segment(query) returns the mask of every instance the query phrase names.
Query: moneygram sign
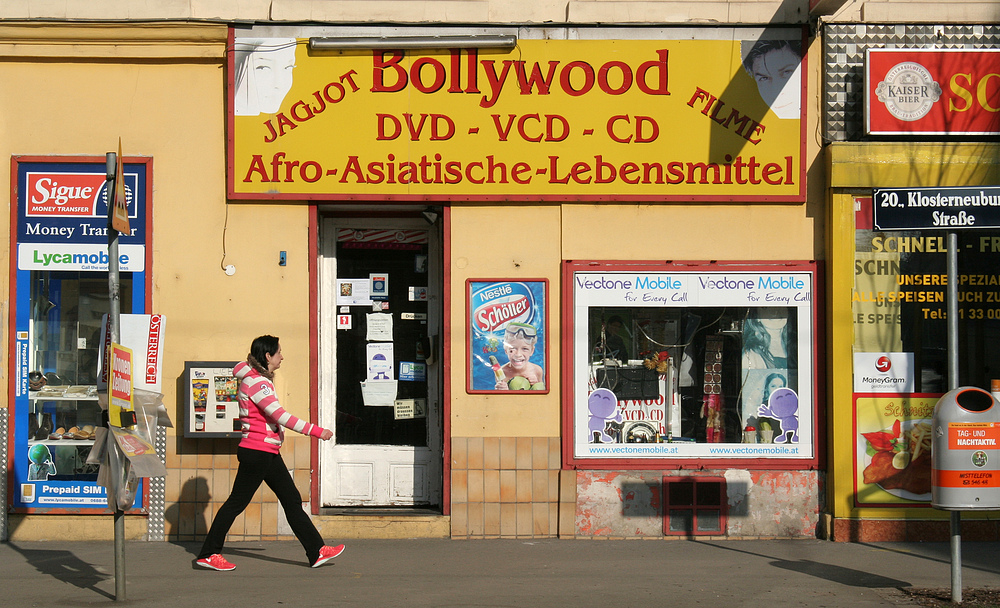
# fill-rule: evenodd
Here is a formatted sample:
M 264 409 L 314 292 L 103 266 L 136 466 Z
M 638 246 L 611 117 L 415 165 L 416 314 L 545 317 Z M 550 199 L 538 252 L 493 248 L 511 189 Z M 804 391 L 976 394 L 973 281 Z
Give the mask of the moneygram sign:
M 868 49 L 866 57 L 866 133 L 878 135 L 911 134 L 944 135 L 1000 135 L 1000 49 Z
M 229 150 L 229 192 L 232 199 L 363 200 L 619 200 L 804 201 L 805 193 L 801 29 L 765 29 L 766 36 L 793 43 L 791 76 L 779 102 L 743 66 L 743 58 L 757 40 L 718 40 L 716 31 L 705 31 L 705 40 L 520 40 L 514 50 L 476 49 L 425 51 L 309 51 L 307 38 L 253 40 L 236 38 L 229 98 L 232 140 Z

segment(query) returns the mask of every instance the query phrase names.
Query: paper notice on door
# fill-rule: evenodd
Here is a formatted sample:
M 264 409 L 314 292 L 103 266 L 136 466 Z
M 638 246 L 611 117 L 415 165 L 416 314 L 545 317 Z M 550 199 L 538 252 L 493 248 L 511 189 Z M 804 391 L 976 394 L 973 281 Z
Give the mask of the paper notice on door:
M 394 346 L 392 342 L 386 343 L 369 343 L 366 345 L 367 363 L 367 380 L 394 380 Z
M 366 340 L 371 341 L 392 341 L 393 322 L 392 313 L 370 313 L 366 315 L 367 333 Z
M 337 279 L 336 283 L 337 305 L 346 306 L 371 305 L 372 301 L 370 293 L 370 280 L 366 278 L 364 279 Z
M 400 420 L 403 419 L 426 418 L 426 399 L 402 399 L 394 401 L 394 419 Z
M 362 391 L 364 405 L 369 406 L 393 406 L 396 398 L 397 390 L 397 382 L 394 380 L 368 380 L 360 383 Z

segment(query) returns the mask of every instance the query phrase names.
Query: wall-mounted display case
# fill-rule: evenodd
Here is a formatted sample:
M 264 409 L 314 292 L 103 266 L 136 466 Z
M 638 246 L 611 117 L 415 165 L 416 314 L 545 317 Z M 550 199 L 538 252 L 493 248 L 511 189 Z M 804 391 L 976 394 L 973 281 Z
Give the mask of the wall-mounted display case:
M 237 361 L 215 362 L 185 362 L 184 389 L 186 420 L 184 433 L 185 437 L 237 438 L 242 436 L 237 397 L 239 382 L 232 373 Z

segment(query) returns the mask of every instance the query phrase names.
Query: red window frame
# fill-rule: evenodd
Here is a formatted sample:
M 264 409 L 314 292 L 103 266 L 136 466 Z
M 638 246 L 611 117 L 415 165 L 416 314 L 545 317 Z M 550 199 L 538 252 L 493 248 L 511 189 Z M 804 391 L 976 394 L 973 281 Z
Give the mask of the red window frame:
M 825 369 L 822 363 L 825 346 L 824 330 L 825 275 L 823 262 L 815 260 L 730 261 L 642 261 L 564 260 L 562 271 L 561 326 L 563 411 L 562 430 L 563 469 L 612 470 L 702 469 L 706 468 L 719 469 L 737 468 L 755 470 L 788 470 L 821 469 L 826 466 L 825 436 L 820 430 L 825 428 Z M 574 290 L 574 274 L 578 272 L 623 271 L 643 272 L 703 271 L 708 272 L 805 272 L 813 274 L 812 301 L 812 368 L 813 428 L 808 431 L 813 447 L 813 456 L 786 459 L 765 457 L 741 458 L 685 456 L 665 456 L 661 458 L 585 458 L 574 455 L 576 392 L 574 369 L 575 324 L 582 321 L 575 317 Z
M 727 502 L 727 488 L 725 478 L 720 476 L 664 476 L 662 486 L 663 522 L 663 531 L 665 536 L 719 536 L 726 535 L 728 515 Z M 714 529 L 699 529 L 699 520 L 706 519 L 699 514 L 717 513 L 718 528 Z M 674 513 L 690 514 L 690 518 L 684 520 L 684 529 L 673 529 L 671 525 Z M 682 493 L 680 486 L 691 485 L 690 491 Z M 679 491 L 672 491 L 675 487 Z

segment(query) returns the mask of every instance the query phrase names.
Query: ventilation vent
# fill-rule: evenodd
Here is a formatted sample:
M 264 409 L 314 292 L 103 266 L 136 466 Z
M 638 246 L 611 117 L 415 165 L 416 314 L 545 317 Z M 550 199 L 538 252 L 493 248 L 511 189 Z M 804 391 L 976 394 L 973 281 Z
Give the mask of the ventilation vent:
M 664 534 L 670 536 L 681 536 L 724 535 L 726 531 L 726 483 L 723 477 L 663 477 Z

